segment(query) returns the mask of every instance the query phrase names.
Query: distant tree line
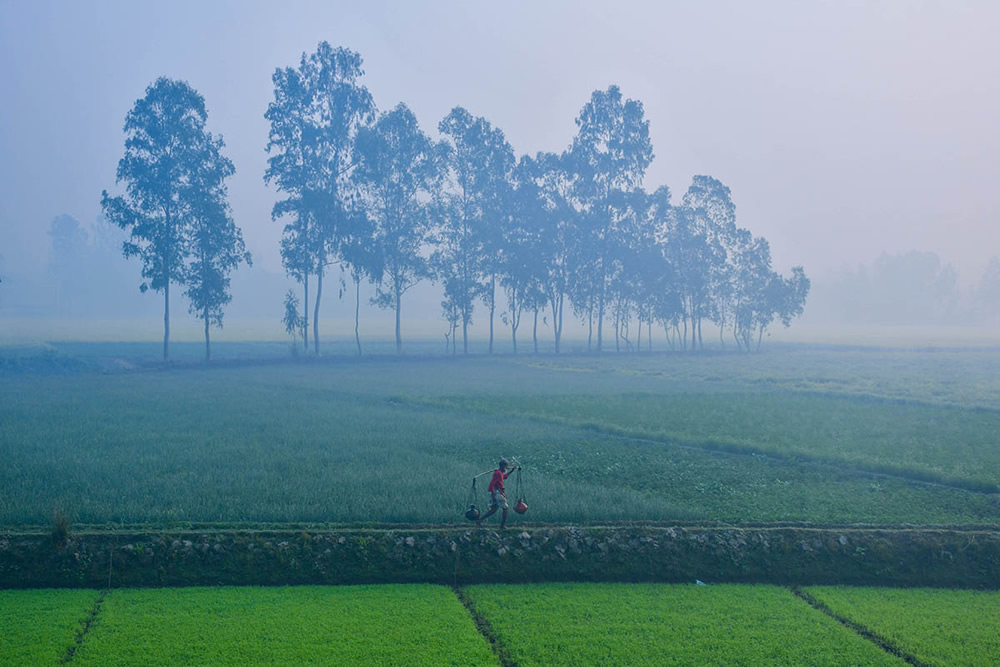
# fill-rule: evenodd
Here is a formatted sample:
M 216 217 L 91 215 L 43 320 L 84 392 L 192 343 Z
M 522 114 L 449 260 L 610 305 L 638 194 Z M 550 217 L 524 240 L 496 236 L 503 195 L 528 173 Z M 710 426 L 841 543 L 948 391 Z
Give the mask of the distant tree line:
M 775 319 L 787 326 L 802 310 L 811 283 L 800 266 L 785 278 L 772 269 L 768 242 L 738 226 L 729 188 L 711 176 L 696 176 L 678 205 L 665 185 L 649 193 L 642 182 L 654 154 L 641 102 L 624 98 L 616 85 L 593 93 L 576 118 L 577 134 L 564 152 L 516 156 L 500 128 L 458 106 L 439 122 L 437 142 L 426 135 L 405 103 L 381 113 L 364 85 L 361 55 L 321 42 L 314 53 L 303 54 L 298 66 L 275 69 L 274 98 L 264 115 L 270 124 L 264 180 L 280 193 L 271 216 L 284 225 L 280 251 L 285 271 L 302 286 L 302 297 L 286 294 L 282 321 L 294 340 L 320 354 L 319 320 L 324 287 L 335 267 L 351 278 L 355 291 L 355 341 L 361 354 L 358 322 L 362 281 L 375 285 L 374 305 L 394 311 L 396 350 L 402 352 L 403 296 L 420 281 L 433 280 L 444 288 L 441 308 L 452 353 L 468 352 L 470 327 L 479 306 L 489 324 L 489 352 L 493 353 L 497 319 L 509 328 L 515 354 L 524 316 L 530 317 L 533 347 L 537 352 L 539 319 L 551 325 L 555 351 L 560 351 L 567 306 L 588 331 L 588 350 L 607 350 L 605 333 L 610 322 L 616 350 L 635 350 L 652 347 L 654 325 L 674 349 L 702 349 L 702 323 L 714 323 L 722 340 L 752 351 Z M 224 181 L 235 169 L 221 153 L 223 142 L 206 131 L 204 100 L 185 83 L 160 78 L 126 117 L 126 153 L 119 164 L 118 180 L 126 185 L 126 196 L 102 198 L 105 215 L 132 235 L 124 254 L 143 259 L 143 287 L 164 293 L 164 357 L 168 350 L 170 284 L 186 286 L 192 312 L 204 319 L 207 355 L 209 324 L 221 326 L 230 270 L 250 258 L 229 213 Z
M 818 283 L 811 301 L 810 320 L 814 322 L 856 325 L 937 325 L 941 326 L 986 325 L 1000 321 L 1000 258 L 994 257 L 989 261 L 979 281 L 966 287 L 961 286 L 957 270 L 933 252 L 911 251 L 899 254 L 883 253 L 870 263 L 845 267 Z

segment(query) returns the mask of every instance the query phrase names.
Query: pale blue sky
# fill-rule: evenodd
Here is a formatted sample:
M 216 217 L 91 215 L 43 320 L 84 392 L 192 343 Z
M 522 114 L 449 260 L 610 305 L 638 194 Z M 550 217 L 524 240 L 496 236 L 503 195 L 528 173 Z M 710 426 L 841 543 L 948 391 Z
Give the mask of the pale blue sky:
M 503 129 L 518 153 L 563 149 L 573 139 L 574 118 L 593 90 L 614 83 L 646 106 L 656 158 L 646 177 L 647 188 L 668 184 L 678 200 L 694 174 L 712 174 L 732 188 L 740 224 L 769 239 L 778 271 L 802 263 L 813 276 L 849 263 L 869 261 L 883 251 L 933 250 L 956 266 L 965 284 L 977 280 L 990 256 L 1000 254 L 1000 130 L 1000 2 L 536 2 L 156 2 L 0 0 L 0 270 L 25 271 L 46 260 L 49 221 L 65 212 L 88 224 L 98 215 L 101 189 L 114 189 L 114 169 L 123 151 L 123 117 L 148 84 L 161 75 L 187 80 L 206 97 L 210 129 L 223 135 L 238 172 L 229 185 L 235 215 L 259 264 L 280 271 L 277 244 L 281 228 L 268 215 L 276 195 L 262 184 L 267 126 L 262 116 L 272 96 L 271 74 L 323 40 L 359 51 L 365 60 L 366 84 L 383 110 L 405 101 L 429 133 L 452 106 L 462 105 Z

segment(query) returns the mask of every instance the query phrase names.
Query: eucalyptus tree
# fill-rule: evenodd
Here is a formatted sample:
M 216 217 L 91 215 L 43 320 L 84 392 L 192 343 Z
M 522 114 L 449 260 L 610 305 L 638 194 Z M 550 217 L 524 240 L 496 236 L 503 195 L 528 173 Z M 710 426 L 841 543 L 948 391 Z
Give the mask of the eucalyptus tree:
M 543 289 L 548 274 L 547 251 L 545 247 L 545 230 L 549 217 L 542 191 L 537 179 L 537 162 L 529 156 L 522 156 L 514 172 L 514 182 L 510 194 L 510 203 L 503 231 L 504 235 L 501 251 L 498 255 L 502 277 L 501 282 L 508 301 L 508 309 L 500 318 L 511 327 L 513 352 L 517 355 L 517 334 L 523 312 L 530 307 L 534 312 L 533 338 L 537 352 L 537 315 L 539 305 L 544 306 L 545 300 Z
M 772 269 L 769 245 L 765 238 L 753 237 L 749 230 L 739 229 L 735 236 L 734 251 L 731 255 L 733 283 L 733 334 L 738 346 L 750 352 L 753 337 L 761 322 L 773 320 L 773 309 L 767 303 L 768 297 L 767 293 L 772 284 L 775 274 Z
M 430 232 L 430 201 L 439 181 L 439 164 L 434 143 L 420 130 L 416 117 L 406 105 L 400 103 L 395 109 L 381 115 L 370 128 L 364 128 L 359 132 L 355 152 L 356 169 L 352 178 L 359 191 L 359 202 L 372 224 L 371 253 L 376 269 L 372 271 L 377 283 L 375 302 L 380 307 L 393 309 L 395 313 L 395 336 L 397 353 L 402 353 L 401 322 L 401 303 L 403 294 L 421 280 L 430 276 L 430 266 L 422 251 Z
M 589 102 L 584 106 L 576 120 L 578 131 L 571 148 L 574 166 L 578 174 L 576 196 L 582 208 L 582 224 L 586 227 L 580 241 L 591 248 L 578 256 L 588 264 L 578 268 L 592 276 L 594 293 L 586 296 L 588 312 L 597 312 L 597 350 L 601 352 L 603 321 L 606 305 L 611 252 L 609 232 L 615 216 L 612 210 L 615 192 L 629 191 L 641 185 L 645 171 L 653 158 L 648 122 L 645 118 L 642 103 L 636 100 L 624 99 L 618 87 L 613 85 L 605 91 L 594 91 Z M 578 299 L 585 296 L 578 291 Z
M 707 311 L 710 295 L 711 279 L 710 268 L 715 254 L 705 230 L 699 223 L 695 210 L 685 206 L 677 206 L 670 210 L 665 231 L 664 254 L 674 271 L 676 289 L 682 312 L 679 329 L 681 349 L 688 350 L 688 329 L 690 324 L 690 346 L 693 351 L 697 345 L 697 324 Z
M 170 315 L 170 288 L 172 284 L 185 284 L 188 274 L 185 262 L 191 252 L 190 233 L 195 218 L 202 218 L 210 211 L 227 210 L 222 180 L 232 172 L 232 164 L 221 155 L 222 140 L 214 137 L 206 128 L 207 115 L 204 98 L 185 82 L 161 77 L 148 87 L 144 97 L 137 101 L 125 118 L 125 153 L 117 167 L 116 182 L 125 184 L 125 194 L 113 197 L 103 190 L 101 204 L 104 217 L 130 234 L 122 249 L 125 258 L 138 257 L 142 263 L 140 290 L 162 292 L 164 299 L 163 358 L 169 358 Z M 209 307 L 214 312 L 221 304 Z
M 574 206 L 574 170 L 569 167 L 570 159 L 569 154 L 539 153 L 534 158 L 524 163 L 519 169 L 519 180 L 526 183 L 530 178 L 537 186 L 539 208 L 539 261 L 544 264 L 544 270 L 539 287 L 543 304 L 548 304 L 552 321 L 555 350 L 559 354 L 563 327 L 564 306 L 573 270 L 572 265 L 573 246 L 578 230 L 578 212 Z
M 756 335 L 756 349 L 759 350 L 764 332 L 777 317 L 785 327 L 790 326 L 792 318 L 801 315 L 810 287 L 810 282 L 801 266 L 793 268 L 790 278 L 782 277 L 772 269 L 769 243 L 763 237 L 754 237 L 746 229 L 738 229 L 732 259 L 735 297 L 733 303 L 734 336 L 739 346 L 750 352 Z
M 484 119 L 479 117 L 475 136 L 478 141 L 477 150 L 479 154 L 476 188 L 481 204 L 482 216 L 479 221 L 478 234 L 480 238 L 482 283 L 481 294 L 489 312 L 489 337 L 488 352 L 492 355 L 494 346 L 494 327 L 497 304 L 497 288 L 506 265 L 503 255 L 513 237 L 509 229 L 513 220 L 511 213 L 513 190 L 513 172 L 516 162 L 512 147 L 507 141 L 503 132 Z
M 474 117 L 463 107 L 455 107 L 439 124 L 438 129 L 445 141 L 441 151 L 443 179 L 439 202 L 438 251 L 435 257 L 435 265 L 446 286 L 446 298 L 454 302 L 454 308 L 461 313 L 464 352 L 468 353 L 468 331 L 476 298 L 480 296 L 488 308 L 490 333 L 489 352 L 493 351 L 496 290 L 501 268 L 499 257 L 503 246 L 503 229 L 510 198 L 510 175 L 515 163 L 513 152 L 502 131 L 481 117 Z
M 354 232 L 350 226 L 358 220 L 350 214 L 351 198 L 349 175 L 353 166 L 355 138 L 360 127 L 371 122 L 375 114 L 375 104 L 368 90 L 358 82 L 363 75 L 362 58 L 358 53 L 342 47 L 335 48 L 323 40 L 312 54 L 302 54 L 298 68 L 277 68 L 273 76 L 274 100 L 269 105 L 264 117 L 271 123 L 266 151 L 270 154 L 264 178 L 286 196 L 276 204 L 271 214 L 276 220 L 290 214 L 295 220 L 287 226 L 282 246 L 283 262 L 291 274 L 302 279 L 308 290 L 308 275 L 314 273 L 317 279 L 313 310 L 313 341 L 315 353 L 319 353 L 319 314 L 324 275 L 331 262 L 337 259 Z M 308 295 L 303 308 L 308 310 Z
M 699 347 L 702 343 L 701 326 L 703 317 L 710 317 L 720 330 L 720 340 L 723 331 L 732 318 L 731 307 L 733 292 L 731 269 L 729 255 L 735 242 L 736 226 L 736 212 L 729 188 L 712 176 L 698 175 L 693 177 L 692 182 L 684 196 L 681 205 L 694 211 L 697 223 L 704 234 L 711 251 L 708 256 L 710 281 L 710 299 L 695 316 Z
M 615 333 L 616 351 L 620 351 L 620 345 L 623 340 L 628 348 L 635 347 L 630 338 L 630 323 L 633 312 L 641 315 L 640 301 L 642 251 L 653 244 L 653 228 L 648 223 L 650 198 L 642 188 L 636 188 L 630 191 L 615 190 L 612 194 L 610 207 L 611 217 L 607 230 L 606 283 Z
M 714 178 L 703 176 L 695 176 L 680 205 L 671 210 L 666 231 L 666 251 L 676 271 L 679 293 L 684 311 L 682 347 L 688 349 L 687 331 L 690 324 L 690 349 L 703 348 L 702 321 L 709 316 L 722 326 L 724 319 L 719 314 L 725 303 L 719 304 L 723 297 L 730 298 L 728 287 L 731 278 L 728 274 L 727 249 L 735 232 L 735 209 L 729 196 L 729 189 Z
M 207 362 L 211 358 L 210 325 L 223 326 L 223 307 L 231 301 L 229 274 L 242 262 L 252 264 L 251 254 L 246 250 L 241 230 L 235 225 L 228 202 L 225 179 L 235 173 L 235 168 L 229 159 L 221 157 L 222 138 L 212 140 L 217 145 L 212 149 L 219 158 L 203 162 L 190 183 L 189 212 L 190 217 L 186 234 L 191 260 L 187 270 L 186 281 L 190 312 L 203 320 L 205 340 L 205 357 Z
M 468 327 L 471 323 L 475 299 L 479 289 L 478 283 L 480 250 L 478 246 L 479 239 L 475 233 L 482 212 L 475 194 L 475 157 L 471 137 L 475 120 L 468 111 L 461 107 L 456 107 L 439 123 L 438 130 L 445 138 L 437 153 L 443 178 L 441 187 L 436 193 L 436 212 L 438 220 L 432 263 L 437 277 L 442 281 L 444 289 L 443 311 L 450 321 L 453 349 L 456 344 L 457 326 L 461 324 L 463 335 L 463 353 L 468 354 Z
M 652 350 L 652 326 L 654 322 L 662 320 L 659 313 L 664 309 L 660 306 L 667 301 L 666 295 L 674 292 L 673 268 L 667 260 L 661 244 L 663 233 L 671 208 L 671 192 L 665 184 L 647 195 L 638 228 L 638 238 L 634 255 L 635 266 L 630 269 L 635 283 L 635 298 L 640 334 L 642 325 L 647 324 L 647 349 Z M 640 337 L 637 336 L 637 347 Z

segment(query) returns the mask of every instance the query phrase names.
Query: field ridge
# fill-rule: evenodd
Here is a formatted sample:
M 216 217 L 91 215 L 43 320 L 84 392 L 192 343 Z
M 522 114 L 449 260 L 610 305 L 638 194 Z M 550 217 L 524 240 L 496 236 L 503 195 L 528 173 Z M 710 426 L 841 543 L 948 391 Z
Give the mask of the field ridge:
M 573 427 L 617 438 L 629 442 L 675 446 L 696 451 L 743 456 L 756 456 L 786 463 L 799 465 L 808 464 L 869 477 L 878 477 L 962 491 L 991 495 L 1000 493 L 1000 485 L 982 480 L 961 478 L 894 465 L 875 464 L 818 456 L 809 452 L 799 451 L 788 453 L 731 440 L 715 439 L 693 440 L 680 435 L 669 433 L 657 434 L 590 421 L 576 421 L 562 416 L 533 413 L 517 413 L 518 418 L 539 423 Z M 434 398 L 393 397 L 396 403 L 404 402 L 412 406 L 436 407 L 443 410 L 455 412 L 472 410 L 487 415 L 506 414 L 473 404 L 460 405 L 446 397 Z
M 98 617 L 107 591 L 101 591 L 95 600 L 82 627 L 78 632 L 75 639 L 75 643 L 69 647 L 66 654 L 61 661 L 62 664 L 70 663 L 73 659 L 77 651 L 83 643 L 87 634 Z
M 489 643 L 502 667 L 517 667 L 517 663 L 513 658 L 502 640 L 492 627 L 488 619 L 479 612 L 472 601 L 465 593 L 462 587 L 453 586 L 452 591 L 470 614 L 478 630 Z
M 926 663 L 921 661 L 888 638 L 882 636 L 863 625 L 836 613 L 824 603 L 797 586 L 789 587 L 792 593 L 803 600 L 813 608 L 823 613 L 837 621 L 860 636 L 870 641 L 886 652 L 903 660 L 914 667 L 931 667 Z

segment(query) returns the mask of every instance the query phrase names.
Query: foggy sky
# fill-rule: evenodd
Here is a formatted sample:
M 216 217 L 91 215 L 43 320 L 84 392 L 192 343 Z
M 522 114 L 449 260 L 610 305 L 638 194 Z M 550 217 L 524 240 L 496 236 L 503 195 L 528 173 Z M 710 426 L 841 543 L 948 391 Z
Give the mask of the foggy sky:
M 51 219 L 66 212 L 88 226 L 99 213 L 100 190 L 115 191 L 115 168 L 123 153 L 125 114 L 159 75 L 186 80 L 206 98 L 210 131 L 222 134 L 238 173 L 228 182 L 234 215 L 259 266 L 281 272 L 278 246 L 282 224 L 269 219 L 276 193 L 262 183 L 268 125 L 262 116 L 273 96 L 271 76 L 276 67 L 293 66 L 321 40 L 354 49 L 364 57 L 365 83 L 383 111 L 402 101 L 412 108 L 425 131 L 436 137 L 436 123 L 457 104 L 501 127 L 517 153 L 564 150 L 575 133 L 574 119 L 593 91 L 617 83 L 625 96 L 643 101 L 656 157 L 646 175 L 647 189 L 666 183 L 678 201 L 695 173 L 713 175 L 731 188 L 740 225 L 770 240 L 777 271 L 801 264 L 814 276 L 888 252 L 934 251 L 957 268 L 963 283 L 976 282 L 990 257 L 1000 254 L 1000 131 L 999 2 L 510 2 L 283 2 L 86 2 L 0 1 L 0 272 L 26 272 L 47 261 Z

